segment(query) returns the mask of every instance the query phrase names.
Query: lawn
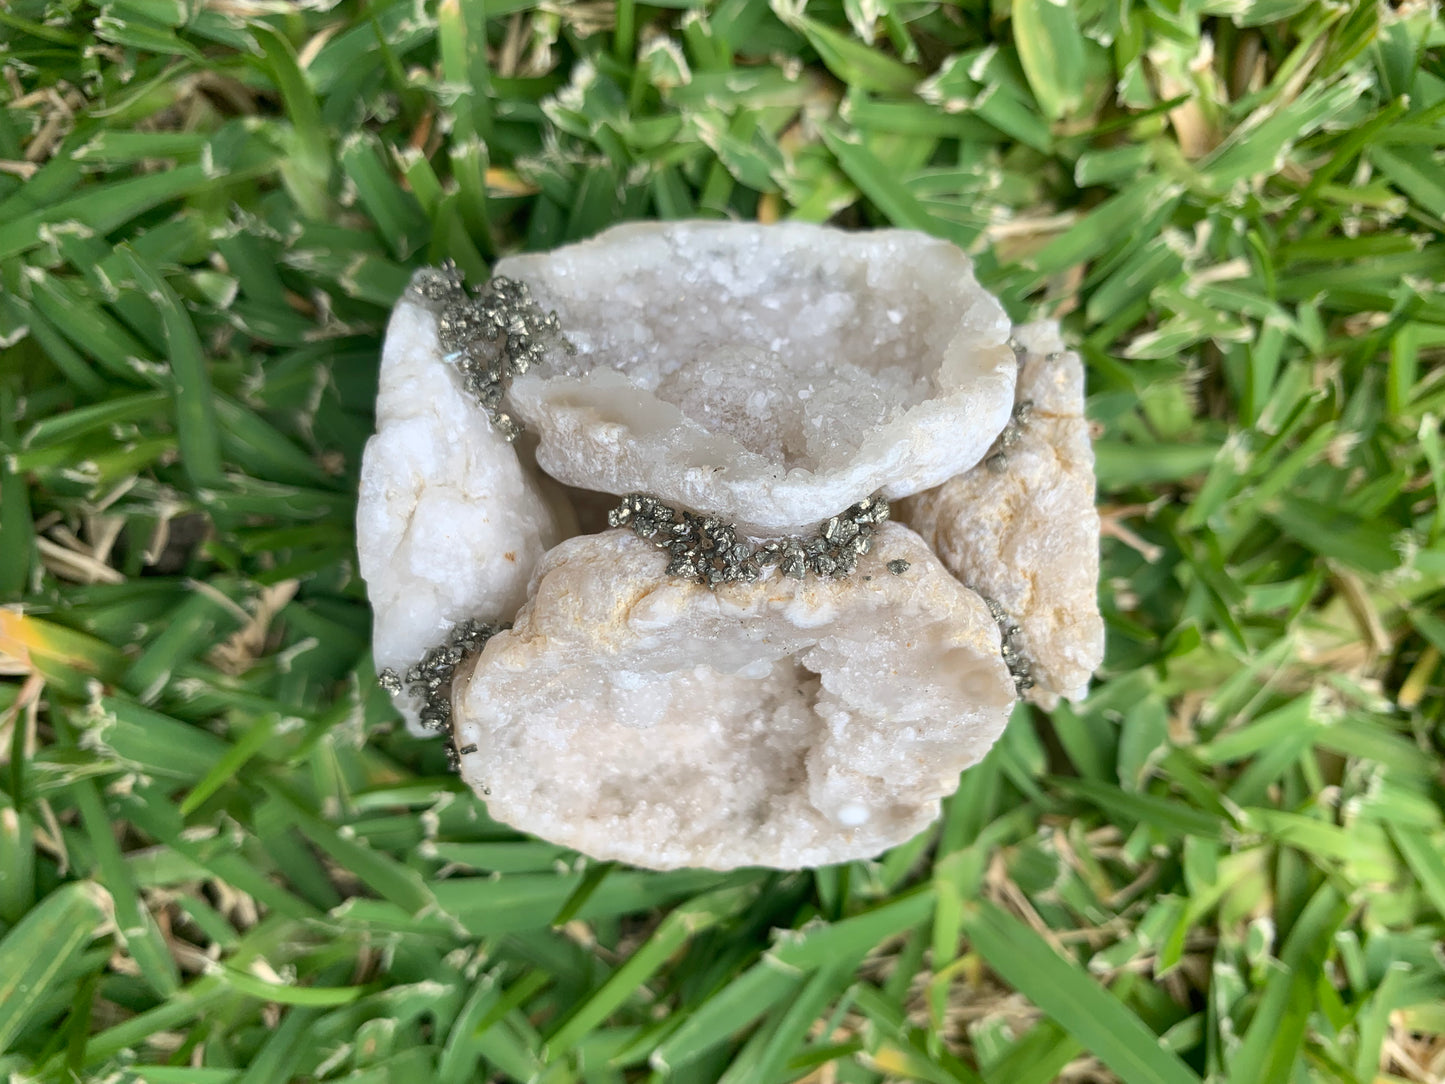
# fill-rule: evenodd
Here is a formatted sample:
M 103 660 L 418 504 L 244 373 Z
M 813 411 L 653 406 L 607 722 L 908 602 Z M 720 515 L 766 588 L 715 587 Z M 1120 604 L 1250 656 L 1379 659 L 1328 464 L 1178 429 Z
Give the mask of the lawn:
M 813 1084 L 1106 1081 L 1135 1084 L 1435 1081 L 1445 1080 L 1445 615 L 1445 31 L 1431 6 L 1284 0 L 951 0 L 671 0 L 651 4 L 454 0 L 9 0 L 0 19 L 0 600 L 0 895 L 0 1075 L 12 1080 L 272 1084 L 283 1081 Z M 501 827 L 449 772 L 441 745 L 407 738 L 375 680 L 351 522 L 385 319 L 414 267 L 451 258 L 476 282 L 503 252 L 551 247 L 624 219 L 694 216 L 911 226 L 963 245 L 1015 318 L 1056 315 L 1087 363 L 1098 457 L 1109 656 L 1088 702 L 1047 713 L 1022 706 L 986 762 L 966 773 L 935 828 L 875 861 L 802 872 L 648 873 L 593 862 Z

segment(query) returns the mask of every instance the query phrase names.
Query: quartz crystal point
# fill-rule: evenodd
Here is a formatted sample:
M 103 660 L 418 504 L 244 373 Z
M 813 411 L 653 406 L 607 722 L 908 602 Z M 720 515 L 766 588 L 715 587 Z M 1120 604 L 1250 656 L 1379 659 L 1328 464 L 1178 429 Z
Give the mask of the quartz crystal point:
M 525 599 L 527 582 L 541 555 L 567 533 L 569 515 L 554 508 L 535 475 L 461 387 L 455 367 L 444 362 L 435 309 L 420 289 L 431 272 L 421 272 L 395 309 L 387 329 L 376 408 L 377 431 L 366 446 L 362 463 L 357 525 L 359 564 L 374 610 L 373 647 L 376 667 L 403 673 L 465 621 L 508 621 Z M 419 697 L 408 690 L 393 696 L 412 729 L 418 729 Z
M 1016 363 L 1007 345 L 1009 323 L 1000 305 L 976 283 L 969 258 L 952 244 L 902 229 L 855 234 L 814 224 L 630 223 L 551 253 L 508 257 L 497 264 L 496 275 L 524 281 L 543 310 L 555 310 L 575 352 L 556 347 L 511 386 L 510 401 L 523 423 L 539 435 L 538 462 L 549 475 L 575 487 L 618 494 L 638 492 L 734 523 L 744 534 L 763 536 L 804 530 L 877 491 L 890 500 L 935 486 L 978 462 L 1006 422 L 1013 399 Z
M 986 462 L 899 506 L 898 515 L 917 529 L 950 570 L 966 584 L 994 601 L 1018 626 L 1017 644 L 1029 669 L 1031 699 L 1049 709 L 1061 698 L 1082 699 L 1104 653 L 1104 628 L 1097 601 L 1100 522 L 1095 506 L 1094 456 L 1084 413 L 1084 370 L 1077 354 L 1065 351 L 1055 323 L 1022 326 L 1015 333 L 1023 354 L 1018 381 L 1016 418 Z
M 708 587 L 666 575 L 654 547 L 620 529 L 572 539 L 547 553 L 513 629 L 496 634 L 454 685 L 453 709 L 463 777 L 485 794 L 493 817 L 593 856 L 653 867 L 807 866 L 865 857 L 911 838 L 937 815 L 939 799 L 956 788 L 958 772 L 980 759 L 1001 733 L 1015 697 L 1014 683 L 1001 658 L 999 628 L 981 599 L 958 583 L 911 529 L 888 522 L 849 579 L 787 579 L 777 572 L 752 583 Z M 902 573 L 888 571 L 889 562 L 908 564 Z

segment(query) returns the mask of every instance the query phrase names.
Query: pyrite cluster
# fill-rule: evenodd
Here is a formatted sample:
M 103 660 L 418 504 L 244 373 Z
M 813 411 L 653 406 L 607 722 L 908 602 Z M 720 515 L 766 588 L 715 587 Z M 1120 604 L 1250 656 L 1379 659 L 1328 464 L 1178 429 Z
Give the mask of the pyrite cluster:
M 848 576 L 855 570 L 858 558 L 870 551 L 875 527 L 890 517 L 890 504 L 880 496 L 866 498 L 831 518 L 809 538 L 790 537 L 753 543 L 740 536 L 735 526 L 709 516 L 701 516 L 669 506 L 646 494 L 630 494 L 606 517 L 609 527 L 629 527 L 635 534 L 669 553 L 668 575 L 682 576 L 711 587 L 736 581 L 753 582 L 775 564 L 785 576 L 802 580 L 808 573 L 833 578 Z
M 1092 451 L 1083 414 L 1083 368 L 1049 323 L 1014 328 L 956 247 L 911 231 L 850 232 L 798 224 L 673 223 L 621 226 L 581 245 L 501 261 L 491 282 L 469 291 L 453 268 L 420 271 L 394 313 L 383 352 L 376 435 L 366 449 L 358 523 L 360 563 L 375 610 L 375 662 L 410 725 L 443 729 L 464 775 L 500 820 L 592 855 L 652 867 L 804 866 L 870 856 L 921 831 L 964 769 L 988 751 L 1021 694 L 1045 706 L 1084 694 L 1102 655 Z
M 522 432 L 515 420 L 501 406 L 513 378 L 544 358 L 546 345 L 567 350 L 572 349 L 561 334 L 556 313 L 545 313 L 535 304 L 525 283 L 497 276 L 470 294 L 458 270 L 452 265 L 423 270 L 415 276 L 411 289 L 439 309 L 438 334 L 446 362 L 456 367 L 464 390 L 478 401 L 499 433 L 510 442 Z

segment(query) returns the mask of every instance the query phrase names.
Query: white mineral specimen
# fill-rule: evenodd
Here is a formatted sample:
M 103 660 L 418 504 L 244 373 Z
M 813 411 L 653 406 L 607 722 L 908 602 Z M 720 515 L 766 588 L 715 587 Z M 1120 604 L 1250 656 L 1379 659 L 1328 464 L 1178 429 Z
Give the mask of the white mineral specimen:
M 513 382 L 509 401 L 526 426 L 539 434 L 538 462 L 551 476 L 571 485 L 620 495 L 636 491 L 730 521 L 753 537 L 803 530 L 878 491 L 890 499 L 921 492 L 976 464 L 1000 432 L 1012 406 L 1016 363 L 1006 344 L 1010 325 L 999 304 L 976 283 L 969 258 L 953 245 L 913 231 L 848 232 L 815 225 L 684 222 L 623 225 L 553 253 L 510 257 L 498 263 L 495 274 L 526 282 L 543 309 L 556 309 L 575 356 L 554 348 L 544 362 Z
M 363 459 L 357 545 L 375 612 L 375 662 L 403 674 L 468 621 L 513 625 L 461 660 L 427 661 L 431 689 L 396 696 L 404 715 L 449 720 L 462 772 L 499 820 L 594 856 L 654 868 L 802 867 L 873 856 L 923 830 L 963 769 L 979 760 L 1002 731 L 1020 687 L 1043 706 L 1083 695 L 1104 651 L 1097 593 L 1099 529 L 1081 364 L 1047 323 L 1011 331 L 1002 309 L 974 280 L 969 259 L 951 245 L 906 230 L 856 234 L 815 226 L 691 222 L 618 227 L 585 244 L 500 262 L 497 276 L 526 283 L 542 310 L 557 310 L 561 336 L 514 283 L 499 282 L 469 298 L 453 270 L 418 278 L 396 309 L 385 342 L 375 435 Z M 595 524 L 598 501 L 618 528 L 577 537 L 576 508 Z M 515 417 L 530 435 L 510 444 L 503 431 Z
M 937 815 L 939 798 L 953 791 L 959 771 L 980 759 L 1004 728 L 1016 692 L 1001 657 L 999 628 L 981 599 L 951 576 L 913 530 L 888 522 L 850 578 L 793 580 L 779 576 L 712 589 L 664 574 L 665 558 L 651 545 L 619 529 L 568 540 L 546 554 L 513 629 L 492 638 L 470 669 L 459 670 L 452 694 L 463 777 L 484 794 L 493 817 L 591 855 L 654 868 L 759 866 L 798 867 L 869 857 L 916 834 Z
M 995 601 L 1020 627 L 1019 643 L 1035 684 L 1029 697 L 1049 709 L 1061 698 L 1081 699 L 1104 654 L 1104 628 L 1097 601 L 1100 522 L 1095 506 L 1094 456 L 1084 415 L 1084 371 L 1078 355 L 1065 352 L 1055 323 L 1038 323 L 1017 329 L 1015 336 L 1025 350 L 1018 379 L 1017 402 L 1026 404 L 1012 445 L 1000 449 L 1004 459 L 993 465 L 985 463 L 899 506 L 898 515 L 920 532 L 948 568 L 966 584 Z
M 525 599 L 527 583 L 541 556 L 564 535 L 566 526 L 512 446 L 492 429 L 486 415 L 459 385 L 455 369 L 443 361 L 435 312 L 413 287 L 397 305 L 388 327 L 381 364 L 376 433 L 367 444 L 362 462 L 357 524 L 359 563 L 373 607 L 375 666 L 402 672 L 447 638 L 454 626 L 468 619 L 490 622 L 509 619 Z M 397 707 L 415 730 L 420 701 L 409 692 L 396 695 Z

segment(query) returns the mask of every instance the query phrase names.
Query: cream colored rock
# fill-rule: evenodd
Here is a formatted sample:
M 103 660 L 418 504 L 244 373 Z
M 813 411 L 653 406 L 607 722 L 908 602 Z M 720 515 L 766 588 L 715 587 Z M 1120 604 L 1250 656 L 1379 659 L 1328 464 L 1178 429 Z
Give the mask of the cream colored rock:
M 490 623 L 509 619 L 525 599 L 527 583 L 540 557 L 564 534 L 565 526 L 512 446 L 493 430 L 485 414 L 461 388 L 454 369 L 442 360 L 435 312 L 414 288 L 398 303 L 388 327 L 381 366 L 376 431 L 363 455 L 357 518 L 359 564 L 374 610 L 373 649 L 377 668 L 404 671 L 447 638 L 453 627 L 469 618 Z M 415 731 L 420 701 L 409 692 L 396 695 L 397 706 Z
M 714 514 L 756 537 L 804 530 L 877 491 L 892 499 L 933 487 L 978 462 L 1005 423 L 1012 405 L 1016 363 L 1006 344 L 1009 324 L 999 303 L 977 285 L 969 258 L 953 245 L 914 231 L 849 232 L 803 223 L 631 223 L 550 253 L 509 257 L 497 264 L 496 275 L 525 281 L 543 309 L 555 309 L 576 354 L 553 348 L 545 362 L 513 381 L 509 402 L 526 426 L 539 434 L 538 462 L 550 475 L 572 486 L 618 494 L 641 491 L 699 513 Z
M 666 555 L 619 529 L 568 540 L 545 556 L 515 627 L 494 637 L 453 686 L 453 714 L 463 776 L 485 796 L 492 817 L 594 856 L 654 868 L 760 865 L 793 868 L 868 857 L 912 837 L 932 820 L 962 769 L 979 760 L 1003 730 L 1016 693 L 1001 658 L 999 629 L 982 601 L 950 575 L 914 531 L 889 522 L 849 579 L 792 581 L 776 573 L 755 583 L 708 588 L 665 575 Z M 909 565 L 897 575 L 887 565 L 901 560 Z
M 1035 682 L 1029 698 L 1049 708 L 1062 696 L 1076 701 L 1086 695 L 1090 678 L 1104 656 L 1104 628 L 1098 605 L 1100 519 L 1095 508 L 1094 456 L 1084 415 L 1084 371 L 1078 355 L 1065 352 L 1056 325 L 1050 322 L 1018 328 L 1015 336 L 1025 349 L 1018 380 L 1017 401 L 1030 403 L 1011 446 L 1001 449 L 1004 459 L 992 464 L 984 463 L 897 507 L 896 514 L 916 529 L 962 582 L 994 600 L 1020 627 L 1019 644 Z

